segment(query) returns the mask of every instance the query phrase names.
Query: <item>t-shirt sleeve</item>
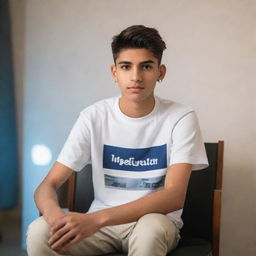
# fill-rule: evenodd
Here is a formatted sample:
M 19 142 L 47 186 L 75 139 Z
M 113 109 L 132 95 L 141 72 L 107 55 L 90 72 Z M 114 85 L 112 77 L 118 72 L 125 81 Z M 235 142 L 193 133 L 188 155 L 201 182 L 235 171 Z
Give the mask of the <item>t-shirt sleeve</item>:
M 187 163 L 192 164 L 192 170 L 199 170 L 208 167 L 208 161 L 206 153 L 203 139 L 201 133 L 197 117 L 194 111 L 191 111 L 183 116 L 176 124 L 173 130 L 172 135 L 172 143 L 170 157 L 170 165 L 181 163 Z
M 90 163 L 91 156 L 90 133 L 88 126 L 88 122 L 81 112 L 69 135 L 57 159 L 57 161 L 74 170 L 75 171 L 80 171 L 83 167 L 89 163 Z

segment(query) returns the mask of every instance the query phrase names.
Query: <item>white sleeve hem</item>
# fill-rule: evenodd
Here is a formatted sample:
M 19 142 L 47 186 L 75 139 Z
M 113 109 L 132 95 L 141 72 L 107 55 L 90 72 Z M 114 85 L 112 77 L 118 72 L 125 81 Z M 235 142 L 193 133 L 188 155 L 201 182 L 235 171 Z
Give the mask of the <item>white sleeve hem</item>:
M 80 170 L 84 167 L 78 167 L 73 163 L 70 162 L 66 160 L 64 160 L 60 158 L 59 157 L 56 161 L 66 166 L 76 172 L 82 171 Z

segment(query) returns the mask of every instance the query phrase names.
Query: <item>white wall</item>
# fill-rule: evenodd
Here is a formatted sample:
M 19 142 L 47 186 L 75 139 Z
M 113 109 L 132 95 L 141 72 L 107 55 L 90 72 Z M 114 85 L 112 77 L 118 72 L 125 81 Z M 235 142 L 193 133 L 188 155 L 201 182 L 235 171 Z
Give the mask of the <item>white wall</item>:
M 39 143 L 47 144 L 53 150 L 53 161 L 56 157 L 81 109 L 100 99 L 115 95 L 119 92 L 110 75 L 109 68 L 112 63 L 110 45 L 112 36 L 116 34 L 129 25 L 142 24 L 157 28 L 168 45 L 163 60 L 168 68 L 167 76 L 156 92 L 161 96 L 192 105 L 198 113 L 205 141 L 216 141 L 222 138 L 225 142 L 225 153 L 222 210 L 221 247 L 221 256 L 256 255 L 255 227 L 256 205 L 255 201 L 256 187 L 256 161 L 254 156 L 256 131 L 255 95 L 256 37 L 255 24 L 256 1 L 250 0 L 206 0 L 158 0 L 136 1 L 100 0 L 96 1 L 70 0 L 63 1 L 59 0 L 24 0 L 26 4 L 24 44 L 24 72 L 16 67 L 16 73 L 18 78 L 22 72 L 24 90 L 17 90 L 18 98 L 22 97 L 23 107 L 20 120 L 23 131 L 20 138 L 24 143 L 22 148 L 24 181 L 30 187 L 24 190 L 25 200 L 25 214 L 31 205 L 32 194 L 40 179 L 47 173 L 49 167 L 34 167 L 29 156 L 32 145 Z M 18 3 L 12 0 L 12 13 Z M 16 62 L 20 61 L 21 55 L 16 54 Z M 20 37 L 14 33 L 14 41 Z M 18 23 L 13 29 L 19 29 Z M 28 215 L 32 218 L 36 213 Z

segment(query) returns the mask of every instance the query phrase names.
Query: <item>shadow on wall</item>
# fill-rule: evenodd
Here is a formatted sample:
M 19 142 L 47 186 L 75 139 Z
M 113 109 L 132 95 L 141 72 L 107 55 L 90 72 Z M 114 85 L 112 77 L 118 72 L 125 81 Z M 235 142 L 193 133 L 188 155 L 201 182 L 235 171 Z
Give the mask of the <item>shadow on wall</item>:
M 26 255 L 21 248 L 21 205 L 20 207 L 21 197 L 21 179 L 22 175 L 21 171 L 21 150 L 18 150 L 18 146 L 21 148 L 22 143 L 18 143 L 18 138 L 22 137 L 23 95 L 24 59 L 24 39 L 25 9 L 25 1 L 7 0 L 0 0 L 0 50 L 1 54 L 0 61 L 0 165 L 6 167 L 0 169 L 0 234 L 0 255 Z
M 1 54 L 0 63 L 0 118 L 1 122 L 0 129 L 0 164 L 1 168 L 0 191 L 1 198 L 0 203 L 0 209 L 9 209 L 14 207 L 17 205 L 18 197 L 18 162 L 17 145 L 16 124 L 15 105 L 14 84 L 12 60 L 11 45 L 10 25 L 9 8 L 7 0 L 0 2 L 0 50 Z

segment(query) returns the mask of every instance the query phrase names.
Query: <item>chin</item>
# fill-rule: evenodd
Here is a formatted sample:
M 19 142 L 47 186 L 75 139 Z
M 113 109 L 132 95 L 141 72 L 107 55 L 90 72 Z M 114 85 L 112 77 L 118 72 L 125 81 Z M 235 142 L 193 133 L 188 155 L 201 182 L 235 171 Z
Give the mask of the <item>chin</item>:
M 129 101 L 136 102 L 138 103 L 141 102 L 145 101 L 150 99 L 150 97 L 144 95 L 138 94 L 133 94 L 135 95 L 131 95 L 127 98 L 129 98 Z

